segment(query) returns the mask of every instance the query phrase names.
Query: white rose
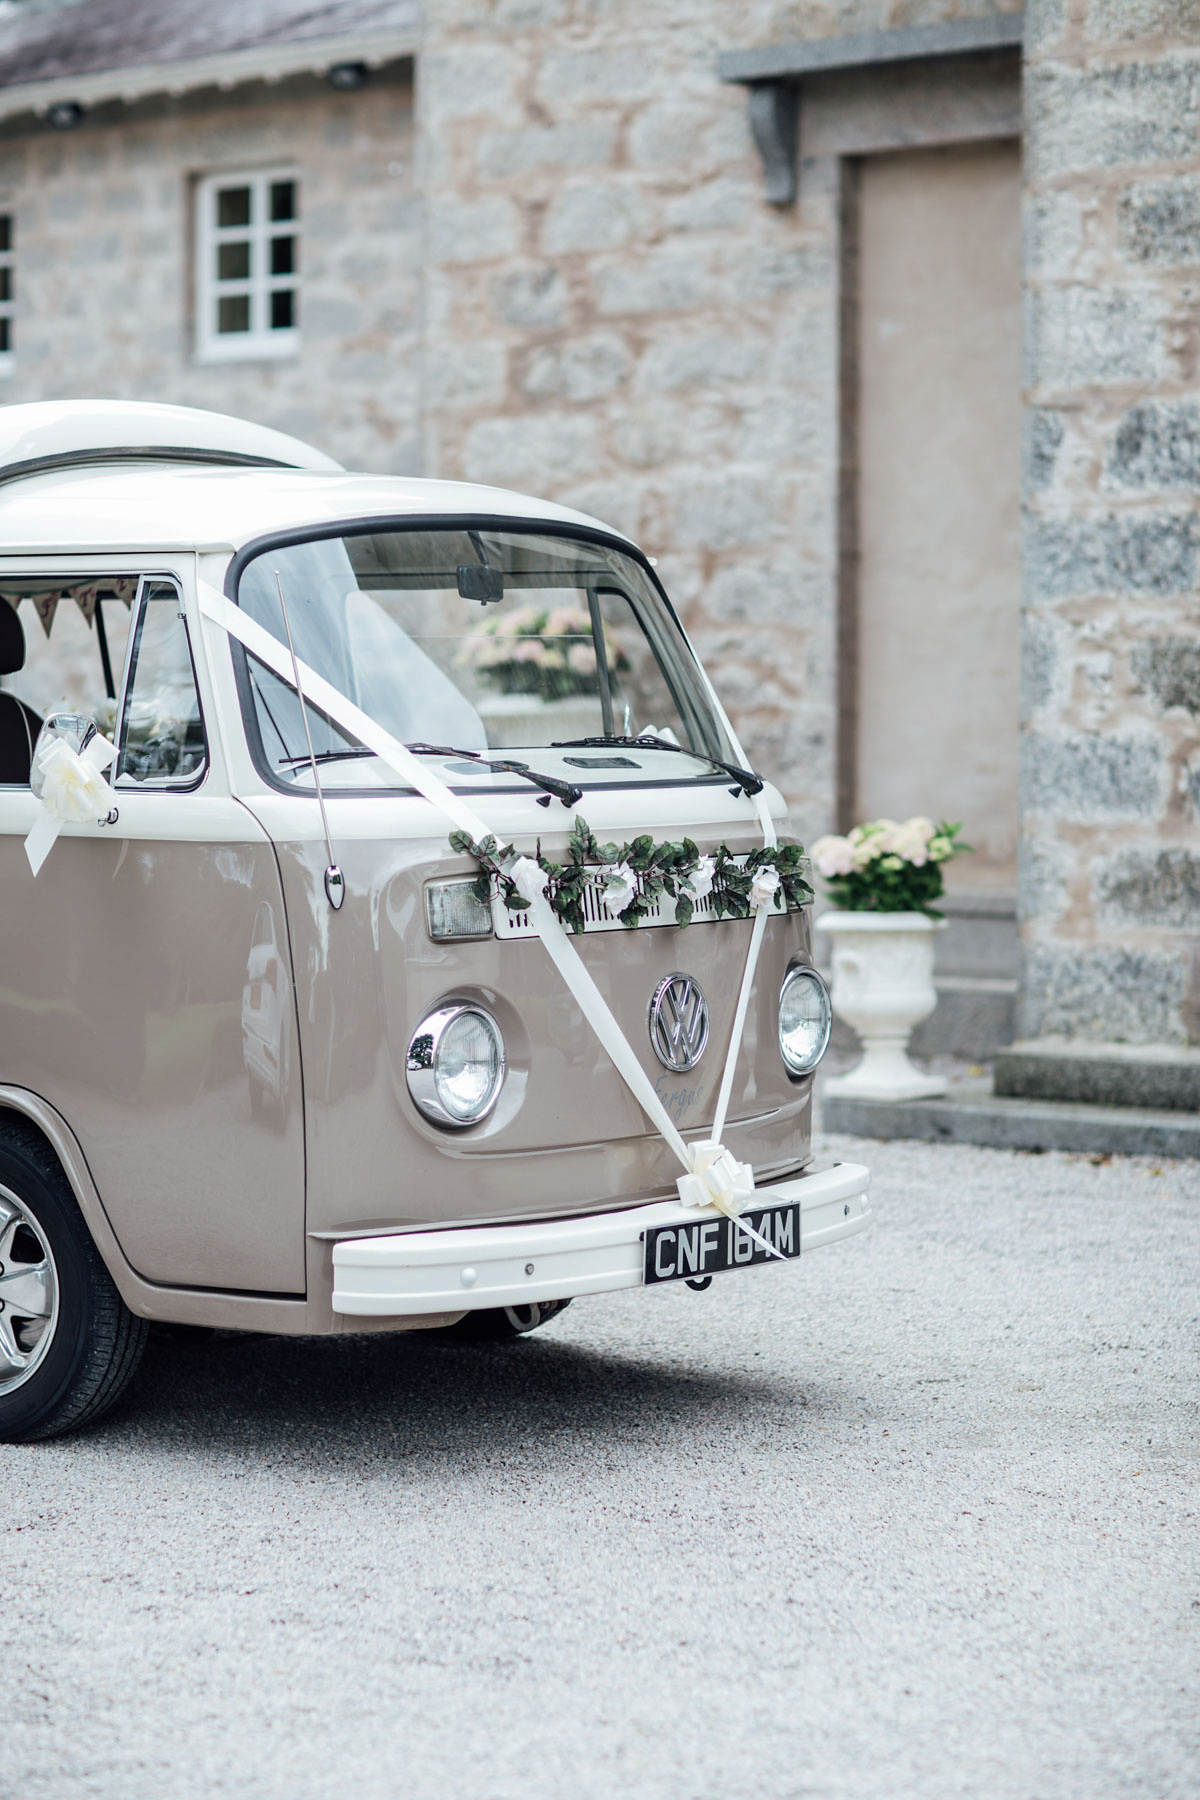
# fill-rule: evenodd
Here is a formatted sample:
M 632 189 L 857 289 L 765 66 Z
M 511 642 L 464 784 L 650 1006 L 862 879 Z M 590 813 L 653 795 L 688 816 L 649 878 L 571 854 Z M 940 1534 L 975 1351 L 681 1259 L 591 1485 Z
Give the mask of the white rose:
M 521 856 L 511 860 L 505 872 L 515 884 L 520 895 L 527 901 L 544 894 L 549 877 L 537 861 L 529 857 Z
M 779 885 L 779 877 L 776 869 L 770 864 L 759 869 L 754 875 L 749 892 L 749 900 L 752 911 L 760 911 L 770 908 Z
M 609 910 L 618 915 L 625 912 L 637 894 L 637 878 L 631 866 L 626 862 L 621 862 L 609 868 L 606 872 L 603 899 Z
M 710 894 L 713 886 L 715 870 L 715 858 L 708 856 L 701 856 L 695 869 L 681 881 L 681 886 L 694 903 L 702 900 Z

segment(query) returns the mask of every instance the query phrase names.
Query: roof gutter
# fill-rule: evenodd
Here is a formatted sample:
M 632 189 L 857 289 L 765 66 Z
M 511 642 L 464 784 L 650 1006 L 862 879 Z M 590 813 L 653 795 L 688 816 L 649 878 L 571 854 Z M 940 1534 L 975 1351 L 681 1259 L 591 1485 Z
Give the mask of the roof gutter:
M 253 47 L 179 61 L 121 67 L 0 88 L 0 120 L 27 114 L 43 115 L 53 106 L 73 102 L 88 108 L 114 103 L 129 104 L 161 94 L 174 98 L 211 86 L 226 91 L 248 82 L 276 83 L 301 74 L 323 75 L 330 66 L 351 60 L 373 68 L 415 54 L 420 33 L 414 28 L 380 33 L 361 32 Z

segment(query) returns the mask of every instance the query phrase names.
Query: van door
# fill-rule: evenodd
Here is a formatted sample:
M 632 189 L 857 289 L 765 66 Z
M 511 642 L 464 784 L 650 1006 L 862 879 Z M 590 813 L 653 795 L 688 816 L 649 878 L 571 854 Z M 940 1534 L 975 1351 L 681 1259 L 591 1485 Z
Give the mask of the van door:
M 177 572 L 139 579 L 118 716 L 115 774 L 119 816 L 114 826 L 67 827 L 35 881 L 22 842 L 40 809 L 26 785 L 0 785 L 0 1081 L 29 1089 L 52 1103 L 78 1137 L 124 1254 L 142 1277 L 164 1284 L 293 1295 L 305 1288 L 303 1127 L 294 994 L 282 893 L 274 851 L 262 828 L 232 794 L 204 721 Z

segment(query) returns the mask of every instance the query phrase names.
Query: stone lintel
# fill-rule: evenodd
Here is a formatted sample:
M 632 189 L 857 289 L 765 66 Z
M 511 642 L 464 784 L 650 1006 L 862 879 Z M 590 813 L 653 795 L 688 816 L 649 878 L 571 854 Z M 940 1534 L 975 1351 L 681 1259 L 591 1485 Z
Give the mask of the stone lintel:
M 997 1053 L 995 1067 L 995 1094 L 1005 1097 L 1107 1107 L 1159 1109 L 1200 1114 L 1200 1049 L 1171 1045 L 1134 1045 L 1055 1039 L 1021 1041 Z
M 775 206 L 789 206 L 796 198 L 795 151 L 799 84 L 817 77 L 875 83 L 924 69 L 971 68 L 981 56 L 1011 71 L 998 117 L 993 118 L 995 76 L 985 83 L 984 95 L 949 96 L 951 114 L 965 113 L 965 120 L 945 117 L 933 120 L 932 141 L 1009 134 L 1020 129 L 1020 50 L 1023 39 L 1023 13 L 1010 13 L 916 27 L 769 45 L 757 49 L 722 53 L 717 62 L 721 80 L 748 86 L 749 123 L 764 166 L 766 200 Z M 929 136 L 920 92 L 906 98 L 917 103 L 915 119 L 877 119 L 878 105 L 852 87 L 849 93 L 834 91 L 814 137 L 830 137 L 830 144 L 809 143 L 807 129 L 805 151 L 857 152 L 876 146 L 870 141 L 882 128 L 885 139 L 921 143 Z M 890 95 L 884 112 L 905 111 L 905 96 Z M 865 143 L 861 114 L 865 97 L 867 118 Z M 945 111 L 948 98 L 939 93 L 940 110 Z M 830 83 L 818 81 L 814 91 L 822 91 Z M 848 125 L 849 141 L 839 142 Z
M 963 55 L 1023 46 L 1024 13 L 1016 12 L 942 22 L 931 25 L 772 44 L 753 49 L 724 52 L 718 58 L 718 71 L 722 81 L 745 84 L 799 80 L 816 74 L 935 57 Z

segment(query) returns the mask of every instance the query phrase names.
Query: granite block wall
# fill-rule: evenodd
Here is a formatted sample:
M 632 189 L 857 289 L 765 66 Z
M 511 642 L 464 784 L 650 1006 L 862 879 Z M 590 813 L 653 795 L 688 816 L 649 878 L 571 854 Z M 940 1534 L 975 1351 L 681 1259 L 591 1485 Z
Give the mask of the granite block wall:
M 799 203 L 780 212 L 765 203 L 742 90 L 717 79 L 721 49 L 927 22 L 994 9 L 982 0 L 695 0 L 435 0 L 417 61 L 418 127 L 408 65 L 375 75 L 363 91 L 339 96 L 312 79 L 92 111 L 77 132 L 57 134 L 27 120 L 0 129 L 0 200 L 17 218 L 17 357 L 1 394 L 10 401 L 82 393 L 166 399 L 240 413 L 313 439 L 353 466 L 491 481 L 566 500 L 637 536 L 653 556 L 719 682 L 751 757 L 782 785 L 803 838 L 830 828 L 836 807 L 840 186 L 837 154 L 801 155 Z M 211 365 L 194 356 L 191 190 L 199 174 L 276 163 L 295 165 L 302 181 L 302 343 L 295 359 Z
M 763 0 L 441 0 L 429 9 L 418 75 L 419 186 L 426 211 L 426 466 L 441 473 L 547 493 L 633 534 L 652 556 L 718 682 L 751 758 L 783 786 L 802 838 L 830 829 L 835 809 L 837 702 L 839 176 L 836 156 L 801 156 L 798 204 L 779 211 L 766 204 L 742 88 L 721 86 L 715 70 L 721 49 L 925 22 L 989 8 L 837 0 L 824 6 Z
M 3 403 L 82 394 L 162 400 L 232 412 L 310 438 L 342 460 L 388 472 L 412 472 L 419 462 L 419 229 L 413 194 L 412 70 L 408 63 L 380 73 L 362 92 L 340 96 L 312 79 L 93 111 L 75 132 L 56 132 L 25 119 L 0 129 L 0 208 L 14 215 L 16 259 L 15 357 L 0 389 Z M 298 355 L 287 359 L 205 364 L 194 355 L 192 190 L 199 175 L 277 165 L 292 167 L 300 177 L 301 341 Z
M 1200 10 L 1189 0 L 1031 0 L 1026 16 L 1027 323 L 1021 924 L 1024 959 L 1021 1032 L 1140 1042 L 1200 1039 L 1200 279 Z

